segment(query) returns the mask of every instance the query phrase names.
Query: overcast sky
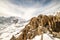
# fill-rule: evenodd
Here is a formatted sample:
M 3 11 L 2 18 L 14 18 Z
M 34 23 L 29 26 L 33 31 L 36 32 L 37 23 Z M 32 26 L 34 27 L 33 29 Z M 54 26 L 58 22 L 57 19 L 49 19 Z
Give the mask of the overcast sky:
M 44 13 L 46 14 L 49 13 L 47 14 L 51 13 L 52 15 L 52 12 L 55 12 L 60 10 L 60 0 L 0 0 L 0 16 L 17 16 L 25 19 L 29 19 L 34 16 L 36 16 L 42 13 L 43 14 Z

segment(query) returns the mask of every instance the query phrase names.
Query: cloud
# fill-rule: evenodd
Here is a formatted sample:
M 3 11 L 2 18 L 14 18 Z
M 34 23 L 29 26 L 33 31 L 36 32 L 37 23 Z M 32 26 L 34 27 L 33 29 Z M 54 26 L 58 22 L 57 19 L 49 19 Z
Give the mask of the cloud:
M 45 0 L 25 0 L 27 1 L 23 0 L 0 0 L 0 16 L 17 16 L 28 20 L 29 19 L 42 13 L 50 13 L 58 10 L 59 12 L 60 8 L 60 1 L 58 0 L 59 1 L 53 0 L 47 0 L 49 1 Z M 32 3 L 32 1 L 33 1 L 33 2 Z M 49 4 L 49 2 L 50 2 L 50 3 Z M 23 4 L 22 5 L 22 3 L 23 3 Z M 27 3 L 28 3 L 28 4 L 27 5 Z
M 29 19 L 29 17 L 32 17 L 33 12 L 35 12 L 37 8 L 28 8 L 20 6 L 17 6 L 10 3 L 6 1 L 2 1 L 0 0 L 0 16 L 17 16 L 25 19 Z
M 54 6 L 45 7 L 44 9 L 41 10 L 40 8 L 37 12 L 36 10 L 36 15 L 38 13 L 39 16 L 39 13 L 46 15 L 55 15 L 57 13 L 55 12 L 60 12 L 60 4 L 56 5 L 52 5 Z
M 41 6 L 46 5 L 52 1 L 53 0 L 9 0 L 11 3 L 19 6 L 20 4 L 20 6 L 23 5 L 21 6 L 33 7 L 37 5 L 37 6 Z

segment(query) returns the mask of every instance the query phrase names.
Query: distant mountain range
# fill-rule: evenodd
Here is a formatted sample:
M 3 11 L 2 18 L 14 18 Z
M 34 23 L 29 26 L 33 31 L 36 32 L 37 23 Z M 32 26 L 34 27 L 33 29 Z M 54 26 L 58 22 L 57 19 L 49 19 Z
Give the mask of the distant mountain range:
M 0 24 L 11 24 L 16 23 L 14 24 L 19 23 L 24 23 L 26 20 L 19 17 L 2 17 L 4 16 L 0 17 Z

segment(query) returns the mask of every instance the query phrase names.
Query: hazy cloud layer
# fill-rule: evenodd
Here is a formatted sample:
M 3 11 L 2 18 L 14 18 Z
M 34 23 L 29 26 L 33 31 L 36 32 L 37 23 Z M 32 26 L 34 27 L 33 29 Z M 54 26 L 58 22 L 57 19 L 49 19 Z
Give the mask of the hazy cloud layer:
M 42 13 L 44 14 L 45 12 L 45 14 L 49 13 L 47 14 L 51 13 L 52 15 L 52 12 L 60 11 L 60 0 L 0 0 L 0 16 L 16 16 L 21 17 L 25 19 L 29 19 L 34 16 L 36 16 Z
M 37 5 L 38 6 L 43 6 L 48 4 L 52 2 L 52 0 L 9 0 L 11 3 L 19 6 L 20 5 L 29 7 L 33 7 Z

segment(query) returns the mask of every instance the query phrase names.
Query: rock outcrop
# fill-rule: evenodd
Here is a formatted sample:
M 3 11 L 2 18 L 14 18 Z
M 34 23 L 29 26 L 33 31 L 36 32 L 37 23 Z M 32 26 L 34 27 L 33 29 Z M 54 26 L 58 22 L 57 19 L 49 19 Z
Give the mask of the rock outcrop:
M 30 22 L 26 25 L 24 29 L 22 29 L 22 33 L 23 34 L 19 35 L 19 37 L 14 40 L 25 40 L 34 38 L 36 35 L 41 35 L 41 34 L 49 32 L 49 34 L 52 34 L 54 38 L 55 37 L 56 37 L 60 38 L 60 17 L 59 17 L 55 15 L 56 16 L 48 15 L 50 16 L 44 15 L 38 15 L 40 16 L 31 18 Z M 11 40 L 12 40 L 12 39 L 11 38 Z

